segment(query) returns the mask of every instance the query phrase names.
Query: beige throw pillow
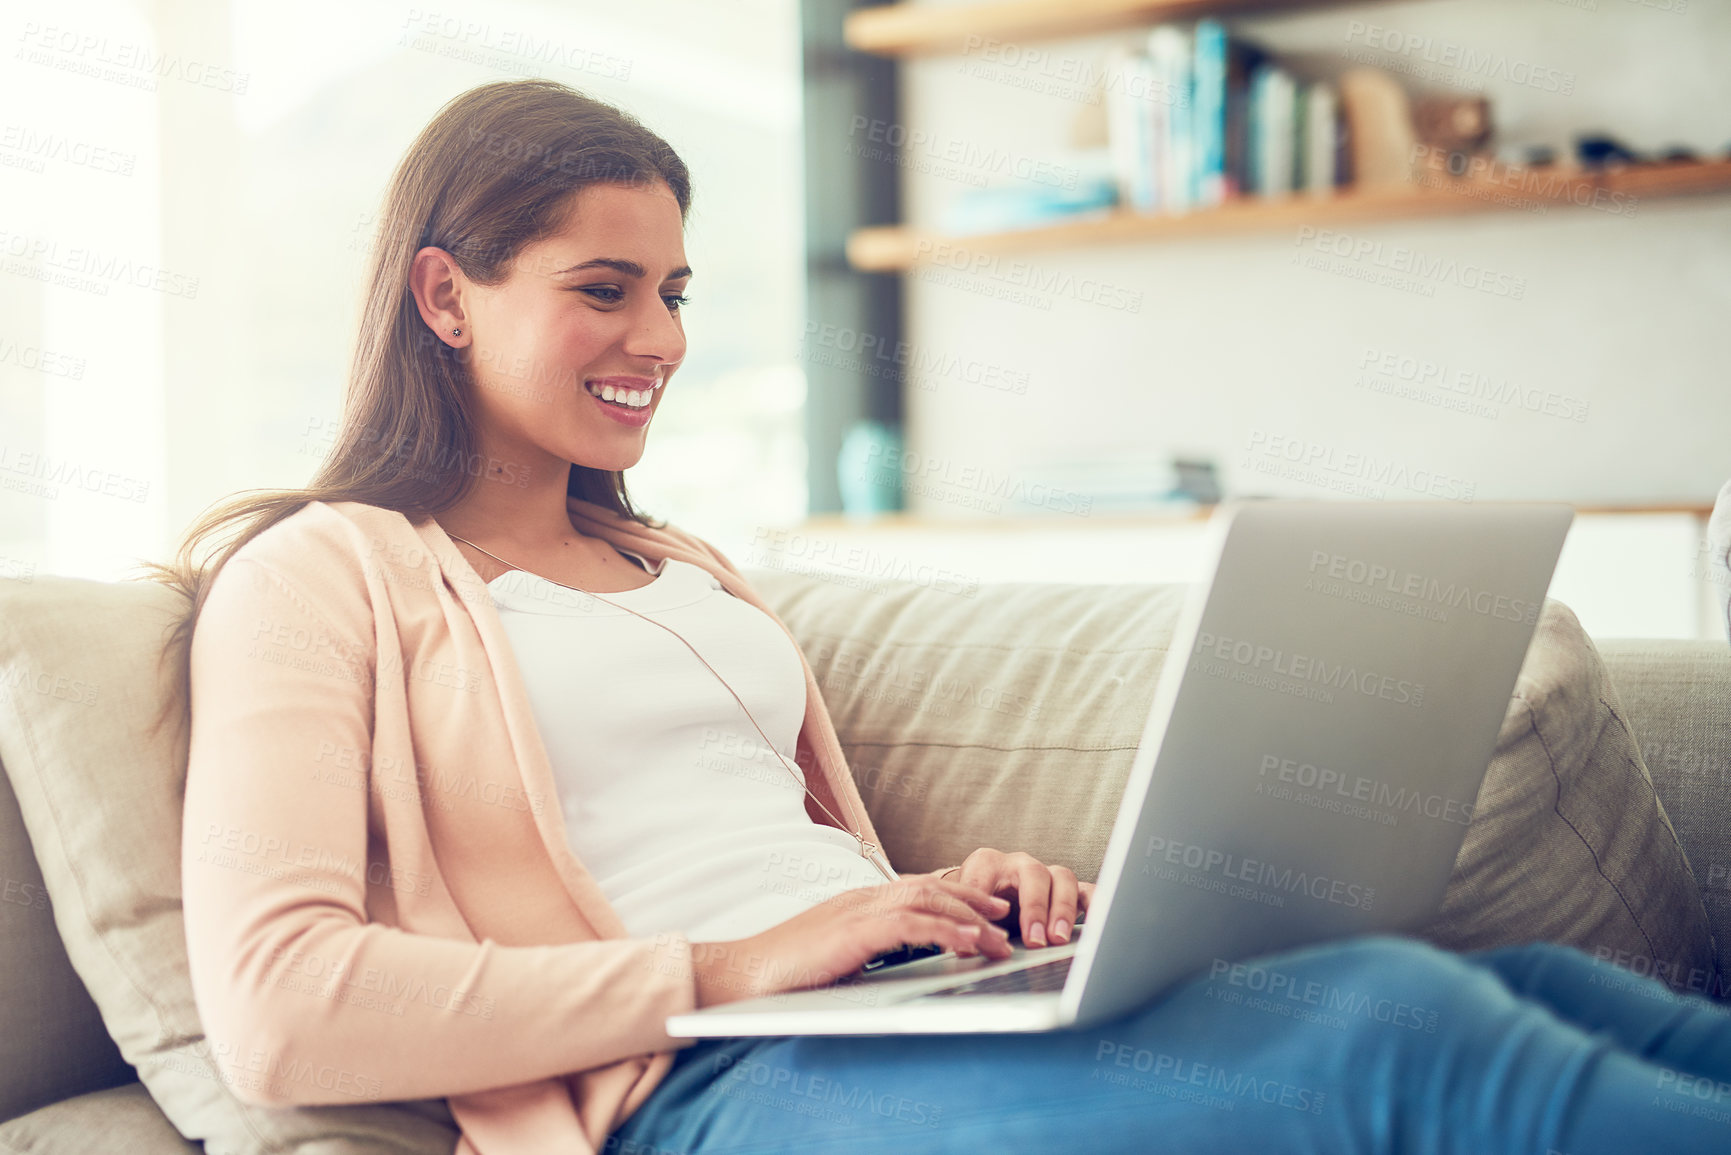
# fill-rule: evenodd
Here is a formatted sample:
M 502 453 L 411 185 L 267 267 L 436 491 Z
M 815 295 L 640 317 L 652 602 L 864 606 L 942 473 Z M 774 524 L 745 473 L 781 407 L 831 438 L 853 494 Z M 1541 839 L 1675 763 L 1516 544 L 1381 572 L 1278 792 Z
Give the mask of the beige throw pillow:
M 1565 941 L 1640 974 L 1657 976 L 1677 990 L 1718 991 L 1706 907 L 1598 652 L 1570 609 L 1548 600 L 1514 689 L 1490 766 L 1440 913 L 1426 933 L 1435 941 L 1460 950 L 1515 941 Z

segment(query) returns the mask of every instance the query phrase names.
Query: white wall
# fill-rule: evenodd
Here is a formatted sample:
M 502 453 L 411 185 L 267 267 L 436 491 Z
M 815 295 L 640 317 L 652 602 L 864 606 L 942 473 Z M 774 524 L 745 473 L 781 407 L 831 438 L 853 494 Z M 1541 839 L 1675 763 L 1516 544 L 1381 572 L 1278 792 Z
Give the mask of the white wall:
M 1354 238 L 1487 268 L 1524 287 L 1518 300 L 1441 281 L 1425 296 L 1295 264 L 1311 252 L 1296 229 L 1218 239 L 1058 250 L 1002 258 L 998 277 L 957 275 L 952 283 L 908 277 L 908 339 L 924 358 L 983 362 L 1027 379 L 1024 396 L 940 375 L 908 393 L 907 445 L 956 481 L 909 494 L 909 508 L 937 518 L 993 512 L 968 476 L 1025 473 L 1049 455 L 1100 455 L 1114 449 L 1202 452 L 1219 460 L 1231 491 L 1320 496 L 1345 474 L 1310 481 L 1269 476 L 1244 467 L 1253 436 L 1285 437 L 1339 457 L 1355 453 L 1451 479 L 1450 491 L 1478 499 L 1539 498 L 1591 503 L 1709 502 L 1731 470 L 1731 391 L 1722 350 L 1731 307 L 1731 195 L 1640 202 L 1631 216 L 1580 208 L 1345 226 Z M 1639 149 L 1679 143 L 1721 155 L 1731 142 L 1731 5 L 1693 1 L 1681 12 L 1630 0 L 1598 0 L 1594 11 L 1545 0 L 1436 0 L 1347 7 L 1236 22 L 1272 49 L 1293 53 L 1321 75 L 1344 66 L 1343 48 L 1382 58 L 1353 21 L 1425 36 L 1568 78 L 1569 95 L 1500 81 L 1485 83 L 1502 138 L 1566 146 L 1576 131 L 1609 130 Z M 1041 156 L 1098 132 L 1099 113 L 1062 80 L 1098 60 L 1115 36 L 1026 45 L 1047 55 L 1027 65 L 988 60 L 985 51 L 911 61 L 902 71 L 905 125 L 965 148 Z M 1384 350 L 1568 398 L 1557 407 L 1587 412 L 1582 422 L 1497 404 L 1477 416 L 1355 385 L 1369 350 Z M 1141 296 L 1136 312 L 1037 291 L 1031 304 L 988 296 L 1018 289 L 1013 260 L 1052 276 L 1098 279 Z M 934 226 L 945 203 L 981 174 L 966 163 L 935 173 L 905 168 L 904 196 L 911 222 Z M 1393 486 L 1386 497 L 1418 497 Z
M 191 268 L 164 250 L 157 96 L 140 85 L 151 78 L 118 61 L 152 55 L 158 42 L 151 22 L 136 4 L 91 0 L 83 5 L 8 7 L 0 18 L 7 56 L 0 78 L 0 302 L 0 577 L 27 578 L 38 572 L 116 572 L 159 542 L 167 455 L 162 432 L 164 401 L 164 333 L 198 309 Z M 84 38 L 97 28 L 103 33 L 100 46 Z

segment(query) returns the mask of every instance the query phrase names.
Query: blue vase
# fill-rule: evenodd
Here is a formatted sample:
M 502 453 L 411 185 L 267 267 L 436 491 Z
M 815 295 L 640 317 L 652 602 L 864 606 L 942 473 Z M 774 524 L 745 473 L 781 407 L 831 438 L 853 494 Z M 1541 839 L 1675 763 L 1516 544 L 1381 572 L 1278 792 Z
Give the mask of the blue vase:
M 902 508 L 902 440 L 899 431 L 876 421 L 862 420 L 850 427 L 843 439 L 837 458 L 837 475 L 843 511 L 848 517 L 865 518 Z

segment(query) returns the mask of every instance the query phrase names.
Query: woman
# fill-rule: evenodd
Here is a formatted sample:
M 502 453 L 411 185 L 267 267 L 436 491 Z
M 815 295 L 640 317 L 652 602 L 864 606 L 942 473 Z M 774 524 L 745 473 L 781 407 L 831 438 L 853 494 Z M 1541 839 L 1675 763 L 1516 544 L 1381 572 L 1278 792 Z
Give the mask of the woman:
M 684 354 L 686 169 L 666 143 L 623 114 L 548 81 L 483 85 L 449 103 L 416 141 L 391 181 L 341 434 L 310 487 L 236 502 L 195 525 L 174 571 L 193 602 L 176 641 L 191 710 L 184 855 L 185 909 L 194 991 L 215 1052 L 258 1056 L 241 1097 L 267 1105 L 447 1098 L 469 1151 L 969 1151 L 994 1144 L 1028 1150 L 1605 1152 L 1726 1150 L 1731 1144 L 1731 1016 L 1563 948 L 1534 945 L 1462 957 L 1390 937 L 1292 951 L 1185 984 L 1125 1019 L 1094 1028 L 1015 1036 L 671 1040 L 661 1028 L 669 1013 L 826 983 L 908 943 L 1003 958 L 1010 926 L 1031 945 L 1066 942 L 1092 891 L 1065 866 L 985 847 L 936 875 L 897 876 L 882 854 L 804 655 L 727 559 L 698 538 L 637 514 L 623 486 Z M 1359 1010 L 1323 1017 L 1230 996 L 1270 976 Z M 219 524 L 241 530 L 202 570 L 191 552 Z M 780 886 L 771 867 L 793 856 L 816 885 Z

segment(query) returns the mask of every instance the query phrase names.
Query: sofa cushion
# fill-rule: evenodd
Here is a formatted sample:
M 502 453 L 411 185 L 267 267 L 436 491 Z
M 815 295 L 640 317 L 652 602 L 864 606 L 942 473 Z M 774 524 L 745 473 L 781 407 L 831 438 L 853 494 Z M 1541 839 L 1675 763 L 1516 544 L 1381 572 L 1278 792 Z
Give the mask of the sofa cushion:
M 176 593 L 153 582 L 103 582 L 40 576 L 30 583 L 0 583 L 0 753 L 44 877 L 54 920 L 69 957 L 121 1052 L 182 1136 L 203 1142 L 209 1153 L 385 1152 L 450 1155 L 458 1136 L 444 1100 L 313 1108 L 265 1108 L 246 1105 L 229 1093 L 229 1084 L 270 1072 L 271 1055 L 213 1055 L 205 1041 L 190 986 L 180 899 L 181 816 L 187 747 L 183 728 L 149 729 L 157 707 L 172 690 L 167 664 L 158 665 L 164 633 L 184 604 Z
M 860 790 L 898 871 L 925 872 L 953 865 L 979 846 L 1028 851 L 1045 862 L 1067 864 L 1084 880 L 1095 879 L 1186 589 L 1175 585 L 994 585 L 956 589 L 891 582 L 868 594 L 823 576 L 754 568 L 744 573 L 788 625 L 811 661 Z M 1550 600 L 1542 613 L 1439 915 L 1421 934 L 1457 949 L 1544 939 L 1575 945 L 1699 989 L 1712 980 L 1712 950 L 1700 894 L 1627 729 L 1597 653 L 1568 608 Z
M 89 1155 L 93 1152 L 123 1152 L 127 1155 L 198 1155 L 199 1146 L 184 1139 L 163 1114 L 143 1085 L 135 1081 L 121 1086 L 64 1100 L 0 1125 L 0 1146 L 20 1155 Z

